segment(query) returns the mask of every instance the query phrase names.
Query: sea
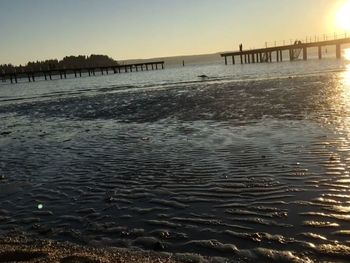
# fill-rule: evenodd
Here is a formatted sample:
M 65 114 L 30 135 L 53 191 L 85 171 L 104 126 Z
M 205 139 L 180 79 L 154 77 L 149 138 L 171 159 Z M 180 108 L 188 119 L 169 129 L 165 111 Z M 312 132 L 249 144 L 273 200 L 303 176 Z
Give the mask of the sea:
M 89 77 L 86 73 L 76 79 L 73 74 L 62 80 L 57 76 L 50 82 L 39 78 L 29 83 L 25 78 L 17 84 L 0 83 L 0 237 L 22 235 L 35 239 L 62 241 L 92 247 L 114 247 L 152 251 L 175 256 L 187 262 L 350 262 L 350 60 L 332 58 L 276 63 L 225 65 L 219 56 L 212 60 L 196 63 L 166 65 L 164 70 L 144 71 Z

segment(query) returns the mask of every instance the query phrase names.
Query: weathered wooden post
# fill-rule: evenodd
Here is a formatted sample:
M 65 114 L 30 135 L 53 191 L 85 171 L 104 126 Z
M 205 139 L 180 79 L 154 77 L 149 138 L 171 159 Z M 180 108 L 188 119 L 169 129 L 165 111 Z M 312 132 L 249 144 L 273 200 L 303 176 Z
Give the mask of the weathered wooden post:
M 47 76 L 45 71 L 44 73 L 44 77 L 46 81 L 47 80 Z
M 276 53 L 276 59 L 278 63 L 279 61 L 279 50 L 277 50 Z
M 80 68 L 79 72 L 79 76 L 82 77 L 82 70 Z
M 305 47 L 303 47 L 303 60 L 307 60 L 307 48 Z
M 75 69 L 74 72 L 75 78 L 77 78 L 77 73 Z
M 320 44 L 318 47 L 318 55 L 319 59 L 322 59 L 322 47 Z
M 243 63 L 243 59 L 242 54 L 240 54 L 240 59 L 242 65 Z
M 341 45 L 340 44 L 336 44 L 336 58 L 339 59 L 341 58 Z
M 283 52 L 284 51 L 280 50 L 280 60 L 282 63 L 283 59 Z
M 30 74 L 27 74 L 28 80 L 30 82 L 31 82 L 31 78 Z
M 235 58 L 233 54 L 232 59 L 232 63 L 234 66 L 235 62 Z M 226 55 L 225 58 L 226 60 Z M 227 64 L 226 63 L 226 65 L 227 65 Z
M 229 64 L 227 62 L 227 56 L 224 56 L 225 61 L 225 65 Z
M 289 53 L 290 61 L 293 61 L 294 60 L 293 55 L 293 49 L 289 49 Z
M 18 83 L 17 76 L 16 72 L 14 75 L 15 84 L 16 83 Z

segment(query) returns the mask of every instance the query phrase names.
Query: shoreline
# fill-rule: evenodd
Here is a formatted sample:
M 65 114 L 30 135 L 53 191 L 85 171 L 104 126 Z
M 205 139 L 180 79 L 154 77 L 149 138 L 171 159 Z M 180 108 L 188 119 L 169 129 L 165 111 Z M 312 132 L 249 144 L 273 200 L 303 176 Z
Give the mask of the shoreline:
M 167 255 L 154 252 L 140 251 L 130 249 L 116 248 L 99 248 L 83 246 L 67 242 L 60 242 L 49 240 L 32 240 L 24 238 L 0 238 L 0 262 L 11 262 L 50 263 L 54 262 L 65 263 L 114 263 L 118 262 L 129 263 L 135 262 L 140 263 L 179 263 L 184 262 L 177 259 L 176 260 L 172 254 Z

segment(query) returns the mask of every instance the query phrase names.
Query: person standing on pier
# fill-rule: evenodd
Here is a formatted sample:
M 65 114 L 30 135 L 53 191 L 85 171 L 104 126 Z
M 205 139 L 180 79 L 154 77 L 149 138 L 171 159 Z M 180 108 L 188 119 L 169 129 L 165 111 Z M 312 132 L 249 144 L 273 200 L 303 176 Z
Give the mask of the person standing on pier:
M 240 43 L 239 48 L 239 49 L 241 53 L 243 49 L 243 45 L 241 44 Z

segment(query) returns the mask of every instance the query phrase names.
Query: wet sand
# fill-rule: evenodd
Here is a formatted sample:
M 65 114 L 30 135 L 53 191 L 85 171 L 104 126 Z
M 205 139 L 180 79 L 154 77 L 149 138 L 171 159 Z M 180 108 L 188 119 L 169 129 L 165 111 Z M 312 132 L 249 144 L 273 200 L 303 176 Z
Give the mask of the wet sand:
M 9 238 L 5 239 L 0 239 L 0 262 L 6 262 L 55 263 L 120 263 L 181 263 L 182 261 L 174 259 L 172 255 L 161 255 L 154 252 L 144 252 L 133 250 L 111 248 L 107 249 L 95 248 L 91 248 L 75 245 L 71 243 L 61 243 L 50 241 L 27 240 L 18 238 Z
M 350 94 L 342 72 L 329 72 L 324 74 L 238 82 L 214 81 L 144 88 L 110 88 L 88 95 L 63 94 L 57 97 L 36 99 L 0 105 L 1 128 L 0 135 L 0 234 L 23 233 L 29 238 L 36 240 L 47 239 L 70 242 L 87 247 L 111 247 L 136 248 L 182 256 L 181 260 L 200 262 L 208 258 L 210 262 L 245 261 L 274 262 L 348 261 L 350 257 L 348 240 L 350 225 L 349 211 L 350 123 Z

